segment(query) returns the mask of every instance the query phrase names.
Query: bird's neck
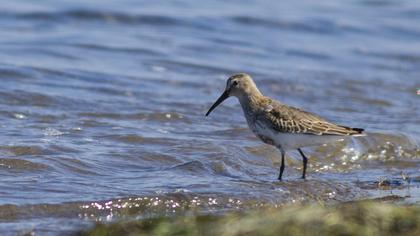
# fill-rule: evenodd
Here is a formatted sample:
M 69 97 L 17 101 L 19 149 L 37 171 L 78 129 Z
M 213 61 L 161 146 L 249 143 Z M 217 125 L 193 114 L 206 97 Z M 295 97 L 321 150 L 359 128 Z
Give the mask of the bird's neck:
M 252 112 L 257 108 L 264 96 L 257 90 L 251 93 L 246 93 L 240 96 L 238 96 L 238 99 L 245 113 L 246 112 Z

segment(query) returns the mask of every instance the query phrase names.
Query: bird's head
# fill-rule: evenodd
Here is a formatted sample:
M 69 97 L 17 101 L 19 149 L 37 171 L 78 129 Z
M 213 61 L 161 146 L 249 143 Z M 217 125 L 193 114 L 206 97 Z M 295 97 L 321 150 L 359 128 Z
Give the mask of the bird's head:
M 211 112 L 213 110 L 220 104 L 230 96 L 234 96 L 241 100 L 241 98 L 245 97 L 254 93 L 256 94 L 260 94 L 257 87 L 256 86 L 250 75 L 249 75 L 245 73 L 240 73 L 230 76 L 227 81 L 225 90 L 222 94 L 210 108 L 206 114 L 207 117 Z

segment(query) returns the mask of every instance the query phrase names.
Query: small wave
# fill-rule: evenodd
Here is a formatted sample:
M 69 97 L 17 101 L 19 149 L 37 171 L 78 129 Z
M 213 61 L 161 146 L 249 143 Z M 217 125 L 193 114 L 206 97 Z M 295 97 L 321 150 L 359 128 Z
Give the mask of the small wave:
M 300 57 L 316 59 L 321 60 L 328 60 L 332 59 L 332 57 L 324 53 L 318 52 L 311 52 L 306 50 L 306 51 L 295 49 L 289 49 L 291 50 L 287 50 L 286 53 L 287 54 L 291 56 L 296 56 Z
M 88 101 L 81 98 L 74 98 L 63 96 L 56 95 L 56 96 L 51 95 L 37 92 L 33 92 L 22 90 L 12 90 L 10 91 L 0 91 L 0 98 L 4 104 L 13 106 L 20 106 L 24 107 L 29 106 L 43 108 L 50 108 L 55 107 L 61 109 L 62 107 L 66 107 L 66 109 L 74 108 L 78 108 L 86 106 L 86 104 L 93 103 L 92 101 Z M 14 110 L 9 110 L 12 112 Z
M 251 201 L 217 194 L 194 194 L 184 191 L 182 192 L 178 191 L 175 193 L 166 193 L 157 195 L 137 196 L 96 201 L 76 202 L 67 202 L 59 204 L 42 204 L 20 205 L 6 204 L 8 205 L 0 205 L 0 219 L 5 220 L 26 219 L 44 217 L 68 217 L 70 218 L 77 217 L 82 220 L 111 220 L 119 217 L 138 216 L 145 217 L 155 215 L 162 215 L 175 214 L 181 212 L 186 212 L 192 209 L 204 212 L 225 209 L 237 209 L 252 208 L 258 206 L 255 201 Z M 262 200 L 259 206 L 265 203 Z
M 49 166 L 39 163 L 29 161 L 21 159 L 12 159 L 0 158 L 0 168 L 11 169 L 9 170 L 29 171 L 34 171 L 47 169 L 50 167 Z
M 25 119 L 28 117 L 26 115 L 19 113 L 14 113 L 13 116 L 14 118 L 19 119 Z
M 52 128 L 46 128 L 44 131 L 44 135 L 47 136 L 61 136 L 65 134 L 66 133 L 59 130 Z
M 95 170 L 94 166 L 89 165 L 87 162 L 83 161 L 73 158 L 60 157 L 53 160 L 50 160 L 57 163 L 57 165 L 64 169 L 64 171 L 69 172 L 73 174 L 86 175 L 92 176 L 93 175 L 99 175 L 99 173 Z
M 208 74 L 213 74 L 217 73 L 230 74 L 235 73 L 235 69 L 229 67 L 228 68 L 226 64 L 214 64 L 210 62 L 203 62 L 191 61 L 183 60 L 185 61 L 177 60 L 160 59 L 155 62 L 163 66 L 168 69 L 180 72 L 186 72 L 191 73 L 197 76 L 198 74 L 202 74 L 208 76 Z
M 284 199 L 293 200 L 297 202 L 305 201 L 308 197 L 317 201 L 316 194 L 320 198 L 331 199 L 348 195 L 353 196 L 351 189 L 326 183 L 320 183 L 316 184 L 312 181 L 304 182 L 298 181 L 287 184 L 286 188 L 299 189 L 297 192 L 289 192 L 285 190 L 280 191 L 274 190 L 277 194 L 273 196 L 261 194 L 253 195 L 253 193 L 247 193 L 242 196 L 232 196 L 228 194 L 216 193 L 193 193 L 189 191 L 179 191 L 137 196 L 94 201 L 74 202 L 66 202 L 58 204 L 0 205 L 0 219 L 5 220 L 38 218 L 41 217 L 78 217 L 82 220 L 110 220 L 118 218 L 131 217 L 140 217 L 145 218 L 153 216 L 158 216 L 176 214 L 194 211 L 199 212 L 213 212 L 231 210 L 247 210 L 265 207 L 278 207 L 285 203 Z M 315 186 L 319 189 L 313 192 L 311 186 Z M 271 187 L 279 187 L 279 184 L 275 184 Z M 273 195 L 273 189 L 267 190 Z
M 369 56 L 375 58 L 391 59 L 403 62 L 405 63 L 420 64 L 420 54 L 412 53 L 385 53 L 367 50 L 359 50 L 361 49 L 353 51 L 357 54 Z
M 382 28 L 388 33 L 388 34 L 393 36 L 398 35 L 403 35 L 406 39 L 410 38 L 413 40 L 417 41 L 420 36 L 420 30 L 417 28 L 411 27 L 404 25 L 387 25 Z
M 109 135 L 101 137 L 104 138 L 112 140 L 130 144 L 137 144 L 158 145 L 164 145 L 171 146 L 177 144 L 178 142 L 177 140 L 166 138 L 161 138 L 147 137 L 141 136 L 134 134 L 125 134 L 121 135 L 115 134 L 117 135 Z
M 392 163 L 394 170 L 411 170 L 416 168 L 416 161 L 420 156 L 420 147 L 409 137 L 404 135 L 377 133 L 368 133 L 367 136 L 327 145 L 325 145 L 315 148 L 313 154 L 310 156 L 313 161 L 311 161 L 311 168 L 316 172 L 330 173 L 337 172 L 345 172 L 352 171 L 364 168 L 379 169 L 383 168 L 386 169 Z
M 250 26 L 248 25 L 253 25 L 271 28 L 271 29 L 275 29 L 275 28 L 279 29 L 295 31 L 307 32 L 321 34 L 332 34 L 339 33 L 341 29 L 338 25 L 333 22 L 328 20 L 318 19 L 311 19 L 306 22 L 297 22 L 277 20 L 266 19 L 248 16 L 236 16 L 231 18 L 235 22 L 240 24 Z
M 240 169 L 240 165 L 234 166 L 233 167 L 238 167 L 236 168 L 240 170 L 236 170 L 235 168 L 232 168 L 232 166 L 228 165 L 223 161 L 212 161 L 210 164 L 211 169 L 215 175 L 224 176 L 232 178 L 238 178 L 239 180 L 239 177 L 245 175 L 241 167 Z
M 44 155 L 51 154 L 51 152 L 49 150 L 42 148 L 38 146 L 29 146 L 21 145 L 23 146 L 17 145 L 19 146 L 0 146 L 0 150 L 3 150 L 8 152 L 16 156 L 35 155 Z
M 161 113 L 163 112 L 143 113 L 110 113 L 90 112 L 86 112 L 84 113 L 79 113 L 80 116 L 88 117 L 103 118 L 123 120 L 142 120 L 159 121 L 163 122 L 176 121 L 182 121 L 186 123 L 190 123 L 190 121 L 183 115 L 179 113 L 173 112 L 167 112 Z
M 15 67 L 7 65 L 1 65 L 0 63 L 0 79 L 4 80 L 9 79 L 15 81 L 15 80 L 19 80 L 33 78 L 33 75 L 27 68 Z
M 18 49 L 14 49 L 17 51 L 20 51 L 27 56 L 31 55 L 31 54 L 35 56 L 47 56 L 51 57 L 55 59 L 64 59 L 74 61 L 82 59 L 78 57 L 67 53 L 67 54 L 58 50 L 50 49 L 37 48 L 29 47 L 26 44 L 25 46 L 21 45 Z
M 51 12 L 38 12 L 18 13 L 14 13 L 2 12 L 3 17 L 14 17 L 19 19 L 28 20 L 39 20 L 52 22 L 55 21 L 73 20 L 84 21 L 99 21 L 111 23 L 137 24 L 158 25 L 174 25 L 179 24 L 179 20 L 168 16 L 156 15 L 139 15 L 120 12 L 104 11 L 93 10 L 87 9 L 76 9 L 72 10 L 61 11 Z
M 52 105 L 54 102 L 55 98 L 53 98 L 47 95 L 39 93 L 24 91 L 20 90 L 16 90 L 14 91 L 4 92 L 0 92 L 0 97 L 3 101 L 4 103 L 12 105 L 29 106 L 47 107 Z
M 184 163 L 174 166 L 169 169 L 174 170 L 179 170 L 194 173 L 207 172 L 208 170 L 206 166 L 206 165 L 199 161 L 191 161 Z
M 361 4 L 370 6 L 379 7 L 395 7 L 403 3 L 401 1 L 401 3 L 397 1 L 379 0 L 364 0 L 360 1 Z
M 69 46 L 71 46 L 84 49 L 92 50 L 96 50 L 102 52 L 106 51 L 109 52 L 118 52 L 130 54 L 136 54 L 154 56 L 162 56 L 162 53 L 156 50 L 149 49 L 143 48 L 137 48 L 121 47 L 117 47 L 108 45 L 94 44 L 81 43 L 77 44 L 69 44 Z

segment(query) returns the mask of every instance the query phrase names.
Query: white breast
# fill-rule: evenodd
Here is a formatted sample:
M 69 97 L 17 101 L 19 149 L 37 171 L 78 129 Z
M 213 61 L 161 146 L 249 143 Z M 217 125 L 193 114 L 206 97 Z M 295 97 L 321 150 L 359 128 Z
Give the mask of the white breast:
M 320 135 L 298 134 L 278 133 L 273 135 L 273 137 L 276 143 L 280 143 L 281 147 L 285 149 L 285 150 L 294 149 L 311 146 L 317 146 L 337 141 L 342 140 L 346 137 L 345 136 L 327 135 Z
M 325 135 L 315 135 L 305 134 L 285 133 L 279 132 L 264 126 L 264 123 L 256 122 L 254 127 L 250 127 L 256 135 L 260 137 L 267 137 L 271 139 L 274 143 L 272 144 L 275 146 L 280 147 L 285 150 L 295 149 L 303 147 L 314 146 L 318 146 L 324 144 L 341 140 L 343 140 L 347 136 Z

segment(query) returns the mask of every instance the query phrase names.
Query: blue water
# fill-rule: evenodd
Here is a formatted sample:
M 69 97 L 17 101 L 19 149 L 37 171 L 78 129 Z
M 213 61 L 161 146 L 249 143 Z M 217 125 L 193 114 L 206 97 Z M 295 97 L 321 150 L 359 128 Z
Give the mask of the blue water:
M 357 1 L 271 1 L 253 0 L 231 1 L 179 1 L 1 1 L 0 16 L 0 174 L 0 231 L 2 235 L 33 232 L 42 235 L 70 234 L 90 226 L 93 222 L 171 214 L 196 207 L 204 211 L 218 212 L 228 209 L 253 209 L 255 203 L 274 205 L 311 201 L 339 202 L 398 195 L 407 203 L 418 203 L 420 199 L 420 96 L 416 95 L 420 82 L 420 2 L 415 0 L 387 1 L 383 0 Z M 365 128 L 369 134 L 365 138 L 304 150 L 310 157 L 307 181 L 299 180 L 301 164 L 298 153 L 288 152 L 285 182 L 277 182 L 279 155 L 276 149 L 261 143 L 248 129 L 238 102 L 231 98 L 215 110 L 210 117 L 203 117 L 206 111 L 224 89 L 226 78 L 237 72 L 250 73 L 263 93 L 288 104 L 302 108 L 344 125 Z M 383 178 L 392 182 L 391 188 L 381 189 L 376 186 Z

